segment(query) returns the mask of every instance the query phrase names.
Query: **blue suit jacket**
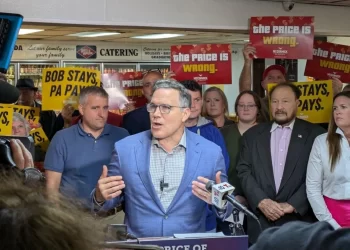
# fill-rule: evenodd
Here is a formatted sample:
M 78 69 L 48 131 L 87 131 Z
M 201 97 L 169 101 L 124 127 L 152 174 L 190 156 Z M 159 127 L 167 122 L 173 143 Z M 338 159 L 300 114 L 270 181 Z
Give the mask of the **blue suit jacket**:
M 221 178 L 223 182 L 227 180 L 225 164 L 224 160 L 220 147 L 204 138 L 185 129 L 186 133 L 186 154 L 184 174 L 180 185 L 174 198 L 167 211 L 165 211 L 157 195 L 152 182 L 149 170 L 150 154 L 152 136 L 150 131 L 146 131 L 126 138 L 116 142 L 111 162 L 108 168 L 108 176 L 122 175 L 126 186 L 122 195 L 106 202 L 102 209 L 108 210 L 118 205 L 123 201 L 125 202 L 125 223 L 128 227 L 128 232 L 133 234 L 138 237 L 146 237 L 171 236 L 175 233 L 186 233 L 205 232 L 206 212 L 207 204 L 192 194 L 192 181 L 197 179 L 199 175 L 215 181 L 215 174 L 219 171 L 223 172 Z M 218 213 L 214 208 L 219 217 L 226 217 L 226 213 Z M 233 209 L 227 209 L 228 212 Z

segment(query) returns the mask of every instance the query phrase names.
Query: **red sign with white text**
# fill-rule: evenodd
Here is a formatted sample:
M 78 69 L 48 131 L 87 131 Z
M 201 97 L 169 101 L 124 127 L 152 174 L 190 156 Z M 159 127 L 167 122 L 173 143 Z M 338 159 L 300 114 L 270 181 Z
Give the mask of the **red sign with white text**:
M 176 80 L 180 81 L 187 80 L 194 80 L 200 84 L 232 84 L 231 51 L 231 45 L 227 44 L 199 44 L 197 45 L 185 45 L 171 46 L 171 69 L 176 75 Z
M 123 109 L 126 103 L 130 103 L 134 104 L 135 108 L 141 107 L 147 103 L 147 99 L 143 96 L 142 91 L 142 79 L 143 77 L 142 72 L 127 72 L 123 73 L 108 73 L 102 74 L 103 87 L 109 95 L 109 110 L 119 110 Z
M 314 45 L 313 56 L 313 60 L 308 60 L 306 64 L 304 75 L 307 76 L 313 77 L 320 80 L 324 80 L 329 79 L 334 77 L 339 79 L 343 82 L 350 83 L 350 47 L 348 46 L 319 41 L 315 41 Z
M 312 59 L 313 53 L 314 31 L 314 17 L 288 17 L 282 16 L 284 17 L 251 17 L 250 26 L 250 42 L 252 46 L 256 48 L 256 52 L 255 57 L 258 58 L 292 59 Z

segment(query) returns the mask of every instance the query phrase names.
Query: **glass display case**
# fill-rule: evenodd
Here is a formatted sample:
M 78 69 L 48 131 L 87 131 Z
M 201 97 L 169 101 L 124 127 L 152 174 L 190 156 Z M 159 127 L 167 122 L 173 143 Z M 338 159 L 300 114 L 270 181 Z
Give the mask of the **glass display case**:
M 19 78 L 21 79 L 25 78 L 29 78 L 33 80 L 34 84 L 34 86 L 38 88 L 38 90 L 36 98 L 37 101 L 41 102 L 42 96 L 41 92 L 42 90 L 42 73 L 44 69 L 49 68 L 54 68 L 59 67 L 59 63 L 41 62 L 37 62 L 33 63 L 29 62 L 23 62 L 19 63 L 18 62 L 19 72 Z
M 16 75 L 17 68 L 17 64 L 11 63 L 7 71 L 6 76 L 9 83 L 13 85 L 16 85 L 17 79 L 17 73 Z
M 97 70 L 101 71 L 102 67 L 101 63 L 91 63 L 75 62 L 64 62 L 64 67 L 73 67 L 84 68 L 93 70 Z
M 159 69 L 165 78 L 170 69 L 170 64 L 168 63 L 140 63 L 140 71 L 145 72 L 152 70 L 156 70 Z
M 117 63 L 104 63 L 103 66 L 103 73 L 106 74 L 115 73 L 119 73 L 132 72 L 137 71 L 137 64 Z

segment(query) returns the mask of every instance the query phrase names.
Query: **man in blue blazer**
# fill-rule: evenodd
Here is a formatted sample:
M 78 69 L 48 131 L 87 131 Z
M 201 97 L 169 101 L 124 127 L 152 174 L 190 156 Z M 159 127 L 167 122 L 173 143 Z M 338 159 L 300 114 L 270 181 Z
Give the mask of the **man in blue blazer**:
M 211 194 L 205 190 L 205 184 L 210 180 L 227 181 L 224 159 L 220 147 L 196 134 L 185 129 L 185 122 L 190 115 L 191 97 L 184 87 L 176 81 L 170 80 L 161 80 L 155 84 L 151 101 L 147 106 L 151 122 L 151 130 L 131 136 L 117 142 L 107 174 L 107 167 L 105 167 L 92 198 L 95 206 L 101 210 L 108 210 L 118 206 L 121 202 L 125 202 L 125 222 L 128 227 L 128 231 L 138 237 L 147 237 L 170 236 L 176 233 L 190 233 L 205 232 L 206 212 L 207 203 L 211 204 Z M 225 209 L 219 211 L 213 208 L 219 218 L 226 218 L 232 211 L 232 207 L 228 204 Z

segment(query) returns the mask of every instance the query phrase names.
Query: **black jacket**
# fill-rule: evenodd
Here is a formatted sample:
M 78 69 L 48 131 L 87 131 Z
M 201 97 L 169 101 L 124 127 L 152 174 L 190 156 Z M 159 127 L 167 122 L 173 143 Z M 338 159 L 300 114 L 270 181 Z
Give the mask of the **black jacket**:
M 276 193 L 272 161 L 270 140 L 271 142 L 271 134 L 272 122 L 259 124 L 246 131 L 242 138 L 242 145 L 239 160 L 236 167 L 244 195 L 247 199 L 250 207 L 259 219 L 263 229 L 274 226 L 280 226 L 288 222 L 298 220 L 311 222 L 316 220 L 308 201 L 306 193 L 306 187 L 305 183 L 307 166 L 310 152 L 315 138 L 326 131 L 322 127 L 296 118 L 290 139 L 283 175 L 279 189 Z M 279 203 L 287 202 L 295 208 L 297 212 L 283 216 L 278 220 L 274 222 L 269 221 L 258 208 L 258 204 L 264 199 L 270 199 Z M 255 221 L 248 218 L 248 229 L 249 241 L 253 244 L 255 242 L 260 232 L 258 225 Z
M 41 109 L 42 107 L 40 103 L 35 102 L 36 107 L 39 107 L 40 109 L 40 117 L 39 121 L 47 137 L 50 138 L 54 124 L 56 119 L 56 115 L 54 111 L 42 111 Z
M 266 230 L 261 234 L 256 243 L 256 244 L 249 248 L 249 250 L 346 250 L 350 249 L 350 228 L 345 228 L 337 230 L 334 230 L 330 224 L 326 222 L 319 222 L 312 224 L 301 222 L 292 222 L 280 227 L 274 227 Z
M 131 135 L 139 133 L 150 129 L 151 128 L 150 121 L 150 117 L 145 104 L 145 106 L 136 109 L 124 115 L 123 120 L 122 127 L 128 130 L 129 134 Z

